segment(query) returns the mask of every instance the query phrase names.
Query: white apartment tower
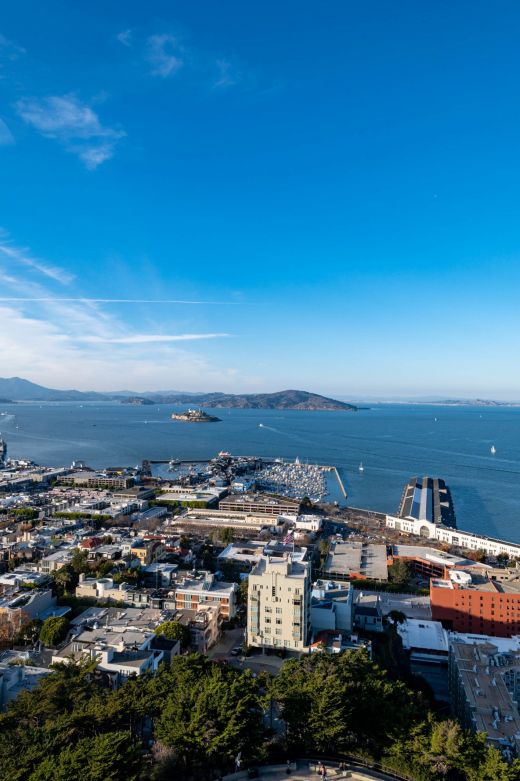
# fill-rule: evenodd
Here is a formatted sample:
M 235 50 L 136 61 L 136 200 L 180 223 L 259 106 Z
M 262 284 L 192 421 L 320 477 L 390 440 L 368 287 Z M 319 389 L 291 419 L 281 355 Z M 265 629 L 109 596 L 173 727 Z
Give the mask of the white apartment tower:
M 309 562 L 294 562 L 289 554 L 282 558 L 269 556 L 262 557 L 250 574 L 248 584 L 248 610 L 247 641 L 250 646 L 284 649 L 301 652 L 307 651 L 310 634 L 311 569 Z

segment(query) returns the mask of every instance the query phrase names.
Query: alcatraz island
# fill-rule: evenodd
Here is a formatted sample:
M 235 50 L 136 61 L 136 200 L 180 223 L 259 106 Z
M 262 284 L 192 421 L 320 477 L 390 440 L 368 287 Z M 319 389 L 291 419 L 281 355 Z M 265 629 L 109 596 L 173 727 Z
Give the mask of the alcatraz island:
M 200 409 L 189 409 L 181 413 L 172 413 L 171 418 L 174 420 L 191 423 L 206 423 L 219 422 L 222 420 L 215 416 L 210 415 Z

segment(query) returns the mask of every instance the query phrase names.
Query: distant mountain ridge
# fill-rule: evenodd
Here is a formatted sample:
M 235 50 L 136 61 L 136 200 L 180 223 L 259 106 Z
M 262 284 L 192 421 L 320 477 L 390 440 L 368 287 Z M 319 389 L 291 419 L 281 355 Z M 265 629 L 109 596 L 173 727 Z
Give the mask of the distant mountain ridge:
M 104 401 L 117 400 L 132 404 L 166 403 L 171 404 L 194 404 L 200 407 L 254 409 L 334 410 L 356 411 L 358 408 L 354 405 L 310 392 L 297 390 L 287 390 L 273 393 L 253 394 L 197 393 L 188 393 L 176 391 L 135 393 L 131 391 L 100 393 L 96 392 L 83 392 L 75 390 L 62 390 L 47 388 L 18 377 L 0 379 L 0 397 L 17 401 Z
M 102 394 L 94 392 L 83 392 L 75 390 L 60 390 L 47 388 L 18 377 L 0 378 L 0 396 L 11 399 L 15 401 L 46 401 L 101 400 L 106 397 Z

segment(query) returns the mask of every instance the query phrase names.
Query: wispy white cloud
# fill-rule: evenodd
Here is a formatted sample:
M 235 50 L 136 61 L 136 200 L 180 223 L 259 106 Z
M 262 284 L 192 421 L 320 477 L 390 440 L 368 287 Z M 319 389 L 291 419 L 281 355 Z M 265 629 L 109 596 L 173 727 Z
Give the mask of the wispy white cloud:
M 157 34 L 148 37 L 146 47 L 146 58 L 152 67 L 151 74 L 165 78 L 171 76 L 178 72 L 184 63 L 184 49 L 180 45 L 176 37 L 169 34 Z
M 132 29 L 126 29 L 117 34 L 117 40 L 125 46 L 130 47 L 132 44 Z
M 109 344 L 134 345 L 143 344 L 207 340 L 230 337 L 231 335 L 227 333 L 193 333 L 191 334 L 133 334 L 121 337 L 99 336 L 89 337 L 91 336 L 79 337 L 79 341 L 92 344 L 98 344 L 102 343 Z
M 5 122 L 0 118 L 0 146 L 5 146 L 10 145 L 14 143 L 14 138 L 9 128 Z
M 18 58 L 26 53 L 26 50 L 2 34 L 0 32 L 0 56 L 5 59 L 12 60 L 18 59 Z
M 73 281 L 73 275 L 61 268 L 47 264 L 45 262 L 33 257 L 28 249 L 15 246 L 10 240 L 7 233 L 0 229 L 0 259 L 2 258 L 13 264 L 21 265 L 31 269 L 47 278 L 65 285 Z
M 103 125 L 95 111 L 88 105 L 81 102 L 73 93 L 61 96 L 51 96 L 44 98 L 22 98 L 15 104 L 17 112 L 24 121 L 46 137 L 57 140 L 69 151 L 77 155 L 88 169 L 94 169 L 113 156 L 118 141 L 126 135 L 123 130 Z
M 238 83 L 240 75 L 228 60 L 222 59 L 217 59 L 216 62 L 217 76 L 213 87 L 220 88 L 227 88 L 235 85 Z
M 217 330 L 185 330 L 162 310 L 157 323 L 152 320 L 149 313 L 142 321 L 133 309 L 126 318 L 104 306 L 106 302 L 129 303 L 154 302 L 154 299 L 118 299 L 86 298 L 78 295 L 62 298 L 53 294 L 57 284 L 71 279 L 70 275 L 46 262 L 35 260 L 29 250 L 16 247 L 4 231 L 0 236 L 0 287 L 7 295 L 0 299 L 0 321 L 5 325 L 0 330 L 1 373 L 28 377 L 34 381 L 53 386 L 108 390 L 123 386 L 143 390 L 148 387 L 198 387 L 202 383 L 207 387 L 230 388 L 235 381 L 224 366 L 215 366 L 201 351 L 205 339 L 213 343 L 212 354 L 218 340 L 227 338 L 231 335 Z

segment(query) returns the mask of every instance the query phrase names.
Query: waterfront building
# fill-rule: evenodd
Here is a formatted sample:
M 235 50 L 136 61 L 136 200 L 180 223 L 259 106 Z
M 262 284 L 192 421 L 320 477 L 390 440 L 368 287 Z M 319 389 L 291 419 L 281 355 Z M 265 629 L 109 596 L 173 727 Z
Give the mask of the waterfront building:
M 441 524 L 451 527 L 456 527 L 455 514 L 450 490 L 442 479 L 425 476 L 423 477 L 413 477 L 405 487 L 398 512 L 399 517 L 420 521 L 425 520 L 435 524 Z
M 101 488 L 117 490 L 126 489 L 134 486 L 135 481 L 134 477 L 126 475 L 96 473 L 89 470 L 84 470 L 61 476 L 59 482 L 64 485 L 83 486 L 90 488 Z
M 311 594 L 310 582 L 311 570 L 310 562 L 295 562 L 289 553 L 285 558 L 268 556 L 262 557 L 251 572 L 248 583 L 248 615 L 247 638 L 248 645 L 263 648 L 273 648 L 302 652 L 308 651 L 310 636 L 310 616 Z
M 488 555 L 497 556 L 501 554 L 506 554 L 512 558 L 520 558 L 520 544 L 485 536 L 448 527 L 425 520 L 404 519 L 393 515 L 386 515 L 386 527 L 394 529 L 403 534 L 408 534 L 429 539 L 434 539 L 441 543 L 471 551 L 483 551 Z

